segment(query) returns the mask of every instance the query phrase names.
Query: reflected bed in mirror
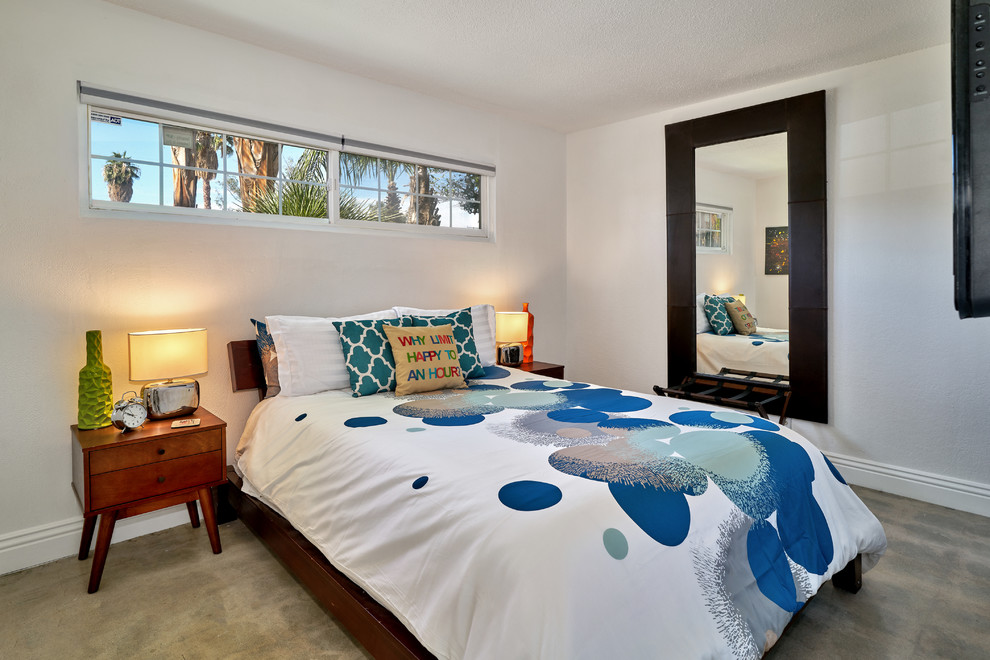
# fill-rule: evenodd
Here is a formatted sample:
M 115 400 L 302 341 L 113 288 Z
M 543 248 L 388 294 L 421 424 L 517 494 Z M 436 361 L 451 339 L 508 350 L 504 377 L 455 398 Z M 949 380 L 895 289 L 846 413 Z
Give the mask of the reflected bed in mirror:
M 699 370 L 698 356 L 698 295 L 706 293 L 744 293 L 755 307 L 766 305 L 756 316 L 760 326 L 789 331 L 789 372 L 792 394 L 789 416 L 819 422 L 828 422 L 825 137 L 825 91 L 807 94 L 666 126 L 668 355 L 668 385 L 675 385 Z M 751 287 L 739 280 L 699 285 L 697 219 L 699 203 L 720 206 L 718 199 L 700 199 L 696 184 L 696 149 L 773 135 L 785 135 L 787 152 L 786 185 L 786 220 L 765 227 L 787 227 L 789 269 L 786 276 L 776 276 L 778 289 L 786 282 L 788 293 L 786 322 L 774 324 L 773 297 L 759 291 L 755 278 Z
M 695 175 L 697 219 L 695 232 L 697 311 L 697 373 L 718 374 L 722 368 L 789 376 L 787 249 L 787 133 L 777 133 L 761 137 L 706 146 L 695 149 Z M 714 313 L 729 315 L 729 322 L 713 328 L 709 315 Z M 706 296 L 732 299 L 732 303 L 705 307 Z

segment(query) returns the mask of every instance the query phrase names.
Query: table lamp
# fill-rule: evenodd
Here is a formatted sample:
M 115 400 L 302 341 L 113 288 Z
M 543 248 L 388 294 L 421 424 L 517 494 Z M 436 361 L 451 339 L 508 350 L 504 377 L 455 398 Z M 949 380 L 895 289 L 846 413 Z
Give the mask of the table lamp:
M 131 381 L 152 381 L 142 387 L 140 394 L 144 401 L 151 419 L 164 419 L 192 414 L 199 406 L 199 382 L 187 377 L 207 373 L 207 332 L 205 328 L 165 330 L 128 333 L 129 355 L 129 377 Z
M 519 366 L 523 360 L 523 347 L 521 342 L 526 341 L 528 334 L 528 314 L 524 312 L 496 312 L 496 341 L 498 356 L 497 362 L 501 365 L 508 366 Z

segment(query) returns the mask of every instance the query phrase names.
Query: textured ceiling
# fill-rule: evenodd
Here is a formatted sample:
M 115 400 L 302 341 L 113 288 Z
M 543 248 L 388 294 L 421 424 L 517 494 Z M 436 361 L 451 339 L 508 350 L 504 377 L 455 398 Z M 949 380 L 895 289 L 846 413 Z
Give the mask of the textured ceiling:
M 758 180 L 782 175 L 787 172 L 787 133 L 778 133 L 757 138 L 722 143 L 695 149 L 696 166 L 726 173 Z
M 107 0 L 121 6 L 227 36 L 355 74 L 568 132 L 946 43 L 949 38 L 949 0 L 435 0 L 427 2 L 379 0 Z

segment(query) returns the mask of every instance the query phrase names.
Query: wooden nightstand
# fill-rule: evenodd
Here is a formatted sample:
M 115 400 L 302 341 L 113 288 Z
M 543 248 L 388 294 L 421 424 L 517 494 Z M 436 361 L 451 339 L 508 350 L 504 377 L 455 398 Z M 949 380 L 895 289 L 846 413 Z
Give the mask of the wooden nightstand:
M 515 368 L 538 375 L 546 376 L 551 378 L 564 379 L 564 365 L 535 361 L 528 363 L 523 363 Z
M 116 520 L 186 502 L 192 526 L 199 527 L 196 499 L 200 501 L 212 549 L 215 554 L 222 552 L 211 489 L 226 482 L 225 422 L 201 406 L 191 417 L 202 420 L 199 426 L 171 429 L 174 419 L 150 420 L 138 429 L 124 433 L 112 426 L 93 430 L 79 430 L 75 424 L 71 426 L 73 441 L 73 487 L 84 511 L 84 524 L 79 554 L 80 561 L 87 558 L 98 515 L 100 523 L 88 591 L 93 594 L 99 587 Z

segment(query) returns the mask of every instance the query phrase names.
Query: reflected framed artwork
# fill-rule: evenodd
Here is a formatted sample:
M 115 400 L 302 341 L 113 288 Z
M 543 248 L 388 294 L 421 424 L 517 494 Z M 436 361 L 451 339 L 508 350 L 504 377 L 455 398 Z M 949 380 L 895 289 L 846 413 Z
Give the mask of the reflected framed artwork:
M 789 275 L 789 234 L 787 225 L 781 227 L 766 227 L 765 254 L 765 275 Z

